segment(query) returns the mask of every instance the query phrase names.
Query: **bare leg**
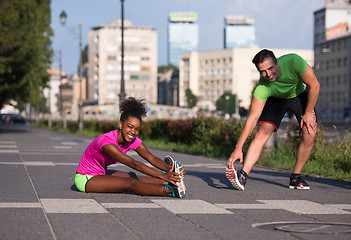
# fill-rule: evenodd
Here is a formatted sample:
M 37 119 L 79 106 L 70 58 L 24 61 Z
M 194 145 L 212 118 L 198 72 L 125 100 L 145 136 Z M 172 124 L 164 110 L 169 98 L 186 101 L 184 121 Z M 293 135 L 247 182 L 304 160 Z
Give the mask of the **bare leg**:
M 264 144 L 268 141 L 274 130 L 274 126 L 268 123 L 262 123 L 259 129 L 251 143 L 247 152 L 244 163 L 243 167 L 243 171 L 244 171 L 248 174 L 249 174 L 255 164 L 258 160 L 263 148 Z
M 128 178 L 132 176 L 130 175 L 134 175 L 138 181 L 139 180 L 140 182 L 147 183 L 161 185 L 165 185 L 166 183 L 166 182 L 160 179 L 152 177 L 146 176 L 138 176 L 132 172 L 130 173 L 125 172 L 121 171 L 117 171 L 111 174 L 113 176 Z
M 95 176 L 88 181 L 86 185 L 86 192 L 108 192 L 112 193 L 127 192 L 133 192 L 140 195 L 171 195 L 172 193 L 169 188 L 166 192 L 163 187 L 165 186 L 146 183 L 141 182 L 134 178 L 130 177 L 121 177 L 109 175 L 99 175 Z
M 303 168 L 311 153 L 313 147 L 314 141 L 316 134 L 315 132 L 308 133 L 307 129 L 308 128 L 304 127 L 302 129 L 302 140 L 300 144 L 297 152 L 297 156 L 295 166 L 293 170 L 293 173 L 298 174 L 300 174 Z

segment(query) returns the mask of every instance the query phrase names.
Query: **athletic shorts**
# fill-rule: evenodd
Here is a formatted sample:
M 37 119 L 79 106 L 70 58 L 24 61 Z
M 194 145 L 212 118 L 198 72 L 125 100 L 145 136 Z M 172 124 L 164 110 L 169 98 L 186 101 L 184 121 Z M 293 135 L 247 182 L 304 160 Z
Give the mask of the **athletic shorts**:
M 268 98 L 264 108 L 259 119 L 259 123 L 269 123 L 273 125 L 275 129 L 274 131 L 277 131 L 282 120 L 285 114 L 290 111 L 295 115 L 299 124 L 302 118 L 301 118 L 305 111 L 308 97 L 308 93 L 305 91 L 298 95 L 296 98 L 286 99 L 271 97 Z M 313 114 L 317 123 L 317 116 L 314 108 Z
M 93 177 L 95 176 L 89 175 L 83 175 L 76 173 L 75 178 L 75 184 L 78 190 L 82 192 L 85 192 L 85 187 L 87 182 Z

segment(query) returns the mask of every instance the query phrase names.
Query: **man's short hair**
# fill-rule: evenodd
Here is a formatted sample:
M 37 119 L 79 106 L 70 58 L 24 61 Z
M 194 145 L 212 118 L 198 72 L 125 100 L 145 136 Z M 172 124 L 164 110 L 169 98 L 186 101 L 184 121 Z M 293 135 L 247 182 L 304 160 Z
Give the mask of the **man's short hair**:
M 272 58 L 274 62 L 277 62 L 277 60 L 273 52 L 269 50 L 265 49 L 262 50 L 256 54 L 252 61 L 256 66 L 257 68 L 257 65 L 261 63 L 267 58 Z

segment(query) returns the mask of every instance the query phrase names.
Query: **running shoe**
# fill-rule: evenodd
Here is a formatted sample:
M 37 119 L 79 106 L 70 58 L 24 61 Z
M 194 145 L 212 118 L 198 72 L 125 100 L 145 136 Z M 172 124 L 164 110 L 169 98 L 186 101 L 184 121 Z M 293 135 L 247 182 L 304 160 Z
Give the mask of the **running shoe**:
M 166 156 L 164 159 L 164 161 L 168 166 L 172 168 L 174 164 L 174 162 L 175 162 L 173 158 L 169 156 Z M 175 167 L 173 170 L 174 173 L 175 169 Z
M 178 185 L 178 189 L 182 197 L 180 198 L 185 198 L 186 196 L 186 187 L 184 182 L 184 178 L 182 174 L 183 168 L 179 161 L 174 160 L 172 157 L 168 156 L 166 156 L 164 160 L 164 161 L 168 166 L 173 167 L 174 165 L 173 172 L 174 172 L 178 173 L 180 177 L 181 181 L 177 183 Z M 171 185 L 173 185 L 172 183 Z
M 186 197 L 186 193 L 185 195 L 181 193 L 178 187 L 173 184 L 169 183 L 166 183 L 164 190 L 167 191 L 165 190 L 171 189 L 172 193 L 172 197 L 177 198 L 181 198 L 181 199 Z
M 234 187 L 235 189 L 244 191 L 243 190 L 245 189 L 245 185 L 247 181 L 247 177 L 245 177 L 246 173 L 242 170 L 238 172 L 237 171 L 235 167 L 233 165 L 233 168 L 228 168 L 227 166 L 225 173 L 227 178 Z
M 290 177 L 290 181 L 289 186 L 290 189 L 305 190 L 309 190 L 310 188 L 310 186 L 303 180 L 301 176 L 298 176 L 294 178 L 292 177 Z

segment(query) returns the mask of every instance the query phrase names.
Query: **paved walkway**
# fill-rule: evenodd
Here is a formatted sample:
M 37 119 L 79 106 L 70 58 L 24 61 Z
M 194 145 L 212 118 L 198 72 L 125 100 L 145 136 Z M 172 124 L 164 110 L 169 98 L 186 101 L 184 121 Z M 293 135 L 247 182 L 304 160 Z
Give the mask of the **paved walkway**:
M 145 197 L 132 194 L 90 194 L 78 192 L 73 184 L 73 178 L 80 156 L 92 138 L 53 132 L 22 124 L 7 125 L 0 124 L 0 176 L 1 181 L 0 196 L 0 240 L 19 239 L 145 239 L 290 239 L 351 239 L 351 187 L 350 183 L 321 178 L 305 178 L 311 186 L 311 191 L 290 190 L 287 185 L 289 173 L 259 167 L 255 167 L 250 176 L 244 192 L 234 190 L 224 175 L 225 162 L 221 160 L 151 149 L 153 153 L 161 158 L 169 154 L 181 162 L 187 170 L 186 182 L 188 198 L 180 200 L 167 197 Z M 129 171 L 128 167 L 117 164 L 111 168 Z M 141 160 L 135 153 L 131 153 L 132 157 Z

